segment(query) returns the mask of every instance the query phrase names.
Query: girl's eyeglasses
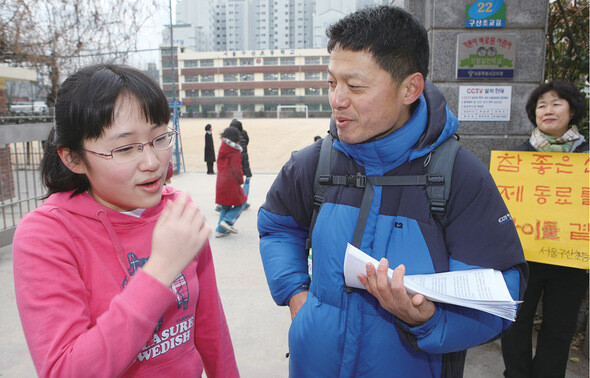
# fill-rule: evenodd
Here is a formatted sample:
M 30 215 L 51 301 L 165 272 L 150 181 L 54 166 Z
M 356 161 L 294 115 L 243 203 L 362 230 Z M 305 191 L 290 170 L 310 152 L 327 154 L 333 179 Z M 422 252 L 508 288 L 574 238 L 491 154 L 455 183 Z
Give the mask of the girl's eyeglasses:
M 148 145 L 155 149 L 160 151 L 168 149 L 173 145 L 174 139 L 178 132 L 174 130 L 171 130 L 156 137 L 152 141 L 145 143 L 134 143 L 125 145 L 112 149 L 109 154 L 101 153 L 82 148 L 85 151 L 106 159 L 111 159 L 116 163 L 127 163 L 139 157 L 147 145 Z

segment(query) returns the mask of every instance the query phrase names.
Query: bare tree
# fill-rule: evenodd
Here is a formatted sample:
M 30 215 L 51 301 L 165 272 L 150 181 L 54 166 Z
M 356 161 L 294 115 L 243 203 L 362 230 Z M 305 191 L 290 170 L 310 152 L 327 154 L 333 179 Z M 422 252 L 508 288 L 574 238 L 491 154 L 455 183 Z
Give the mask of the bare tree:
M 53 104 L 63 76 L 81 66 L 92 63 L 108 61 L 125 62 L 130 51 L 136 50 L 137 35 L 147 21 L 160 7 L 157 0 L 0 0 L 0 62 L 7 62 L 15 65 L 33 67 L 41 78 L 48 94 L 48 106 Z

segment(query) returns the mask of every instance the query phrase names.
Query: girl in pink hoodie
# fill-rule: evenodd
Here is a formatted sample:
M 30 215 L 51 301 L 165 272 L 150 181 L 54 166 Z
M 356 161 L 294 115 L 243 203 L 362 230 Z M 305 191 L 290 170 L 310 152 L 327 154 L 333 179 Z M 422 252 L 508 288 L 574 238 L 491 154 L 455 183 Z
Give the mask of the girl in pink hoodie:
M 217 287 L 208 236 L 211 232 L 199 210 L 187 196 L 164 184 L 172 146 L 176 132 L 167 127 L 170 114 L 166 98 L 158 85 L 142 73 L 129 67 L 105 64 L 83 68 L 65 80 L 57 96 L 56 109 L 56 124 L 45 143 L 41 174 L 49 196 L 43 205 L 28 214 L 18 225 L 13 242 L 14 272 L 17 302 L 26 339 L 39 376 L 77 377 L 82 376 L 201 376 L 204 369 L 208 377 L 237 377 L 238 373 L 230 337 Z

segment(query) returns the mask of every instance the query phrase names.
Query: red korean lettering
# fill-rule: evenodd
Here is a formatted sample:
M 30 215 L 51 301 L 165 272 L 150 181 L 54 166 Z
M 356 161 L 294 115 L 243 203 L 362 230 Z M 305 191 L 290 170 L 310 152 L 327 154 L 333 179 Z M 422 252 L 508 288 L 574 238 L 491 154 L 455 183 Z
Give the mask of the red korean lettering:
M 535 192 L 534 194 L 537 198 L 537 203 L 541 204 L 545 204 L 547 202 L 547 198 L 550 197 L 550 187 L 545 185 L 537 185 L 535 188 Z
M 570 240 L 590 241 L 589 232 L 590 228 L 588 223 L 584 224 L 578 223 L 572 223 L 568 224 L 574 229 L 570 232 Z
M 519 154 L 515 154 L 507 152 L 502 155 L 497 156 L 498 161 L 498 172 L 509 172 L 518 173 L 522 159 Z
M 556 187 L 556 191 L 555 193 L 556 197 L 558 197 L 556 202 L 554 203 L 561 205 L 565 205 L 572 204 L 572 202 L 568 199 L 571 199 L 572 192 L 572 188 L 570 187 Z

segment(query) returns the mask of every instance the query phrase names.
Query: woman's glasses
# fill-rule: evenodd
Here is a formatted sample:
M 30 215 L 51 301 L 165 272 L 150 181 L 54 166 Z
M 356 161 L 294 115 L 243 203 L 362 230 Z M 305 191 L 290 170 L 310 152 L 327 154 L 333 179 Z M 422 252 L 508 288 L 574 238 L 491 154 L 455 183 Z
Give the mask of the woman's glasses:
M 134 143 L 121 146 L 113 149 L 109 154 L 101 153 L 82 148 L 85 151 L 106 159 L 111 159 L 116 163 L 127 163 L 139 157 L 147 145 L 151 146 L 153 149 L 162 151 L 168 149 L 173 145 L 174 139 L 178 132 L 174 130 L 171 130 L 156 137 L 152 141 L 145 143 Z

